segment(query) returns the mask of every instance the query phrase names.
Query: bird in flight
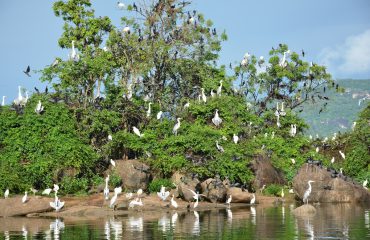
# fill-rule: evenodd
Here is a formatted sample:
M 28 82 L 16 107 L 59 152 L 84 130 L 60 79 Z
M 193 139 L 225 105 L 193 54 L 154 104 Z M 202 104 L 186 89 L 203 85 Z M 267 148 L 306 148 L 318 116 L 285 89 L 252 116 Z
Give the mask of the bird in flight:
M 23 72 L 29 77 L 31 77 L 30 72 L 30 66 L 28 65 L 27 69 L 24 71 Z

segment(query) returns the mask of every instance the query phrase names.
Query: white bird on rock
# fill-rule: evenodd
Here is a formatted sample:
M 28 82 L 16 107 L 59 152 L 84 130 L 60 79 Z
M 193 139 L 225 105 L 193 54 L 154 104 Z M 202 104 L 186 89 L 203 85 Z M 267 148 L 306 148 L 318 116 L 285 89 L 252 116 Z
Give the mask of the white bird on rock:
M 312 190 L 311 183 L 315 181 L 310 180 L 307 182 L 309 186 L 307 190 L 305 192 L 303 198 L 303 202 L 307 202 L 305 203 L 308 204 L 308 198 L 311 193 Z
M 108 141 L 112 141 L 113 139 L 111 134 L 109 134 L 108 137 Z
M 162 199 L 164 202 L 166 199 L 170 194 L 170 193 L 169 191 L 165 191 L 165 188 L 162 184 L 160 191 L 161 192 L 157 192 L 158 197 Z
M 367 188 L 368 180 L 366 179 L 363 183 L 363 187 L 366 188 Z
M 4 197 L 5 199 L 9 197 L 9 189 L 6 189 L 5 193 L 4 191 Z
M 331 162 L 331 164 L 334 164 L 335 160 L 335 157 L 332 157 Z
M 58 192 L 59 188 L 60 187 L 56 184 L 53 185 L 53 190 L 54 192 Z
M 252 205 L 256 203 L 255 202 L 256 198 L 254 193 L 253 192 L 253 197 L 250 201 L 251 206 Z
M 229 208 L 232 200 L 232 195 L 230 194 L 228 199 L 226 200 L 226 204 L 230 205 L 229 206 Z
M 58 211 L 62 208 L 64 207 L 65 202 L 61 202 L 57 196 L 57 193 L 55 193 L 55 197 L 54 202 L 51 202 L 49 203 L 51 207 L 55 209 L 57 211 Z
M 174 199 L 174 195 L 173 194 L 171 200 L 171 204 L 174 208 L 178 208 L 178 204 L 177 203 Z
M 109 189 L 108 184 L 110 176 L 108 175 L 105 179 L 105 187 L 103 192 L 105 200 L 108 200 L 109 198 Z
M 50 188 L 45 189 L 42 193 L 42 195 L 49 195 L 51 193 L 52 189 Z
M 141 134 L 139 130 L 139 129 L 134 126 L 133 127 L 133 131 L 137 136 L 142 137 L 143 137 L 144 134 Z
M 112 159 L 110 159 L 110 162 L 113 167 L 116 167 L 116 164 L 114 160 Z
M 25 191 L 25 194 L 22 198 L 22 203 L 26 203 L 28 200 L 27 191 Z
M 177 118 L 177 122 L 173 128 L 173 135 L 174 133 L 177 137 L 178 128 L 179 130 L 181 123 L 180 122 L 181 118 Z
M 222 119 L 219 117 L 218 110 L 217 108 L 215 114 L 214 118 L 212 118 L 212 121 L 216 127 L 220 127 L 218 126 L 222 123 Z
M 148 106 L 149 104 L 148 109 L 146 115 L 147 118 L 150 118 L 151 114 L 151 106 L 152 102 L 149 102 Z

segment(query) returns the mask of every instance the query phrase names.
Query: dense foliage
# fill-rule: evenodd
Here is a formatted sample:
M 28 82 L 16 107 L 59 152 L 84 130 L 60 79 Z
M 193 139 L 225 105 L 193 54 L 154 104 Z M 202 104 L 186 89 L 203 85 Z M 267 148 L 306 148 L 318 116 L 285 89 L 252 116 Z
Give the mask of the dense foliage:
M 89 0 L 70 0 L 54 2 L 54 13 L 65 21 L 64 31 L 58 43 L 61 48 L 73 48 L 68 59 L 56 58 L 54 63 L 42 69 L 42 80 L 52 84 L 54 92 L 34 94 L 24 106 L 15 104 L 1 108 L 0 121 L 0 189 L 10 188 L 15 193 L 31 187 L 44 188 L 56 182 L 61 184 L 65 193 L 85 192 L 93 185 L 101 184 L 110 159 L 138 158 L 151 165 L 157 178 L 168 178 L 176 171 L 192 172 L 203 178 L 218 176 L 250 186 L 255 176 L 248 166 L 257 155 L 268 155 L 275 167 L 282 170 L 289 182 L 308 156 L 324 159 L 322 155 L 316 154 L 309 141 L 301 132 L 308 127 L 293 110 L 307 101 L 315 98 L 319 87 L 332 87 L 332 80 L 325 67 L 303 61 L 297 53 L 288 51 L 288 46 L 283 44 L 271 51 L 266 63 L 257 62 L 257 58 L 248 54 L 235 69 L 235 75 L 227 76 L 225 67 L 216 65 L 221 41 L 228 39 L 225 33 L 220 34 L 202 14 L 188 8 L 189 3 L 177 0 L 155 1 L 151 4 L 140 6 L 128 5 L 120 27 L 113 26 L 108 17 L 95 17 Z M 45 109 L 40 115 L 34 112 L 37 101 L 42 100 Z M 285 102 L 284 116 L 275 110 L 275 104 Z M 222 121 L 218 126 L 212 121 L 217 110 Z M 172 131 L 179 117 L 181 125 L 176 134 Z M 298 133 L 294 136 L 290 133 L 292 124 L 296 124 Z M 233 87 L 238 78 L 242 82 L 238 88 Z M 240 138 L 237 144 L 233 142 L 234 133 Z M 152 187 L 153 192 L 160 184 L 155 182 Z M 140 136 L 134 132 L 134 127 L 141 131 Z M 258 70 L 257 65 L 264 66 L 265 71 Z M 120 179 L 115 178 L 114 182 L 118 184 Z M 292 157 L 296 163 L 292 164 Z

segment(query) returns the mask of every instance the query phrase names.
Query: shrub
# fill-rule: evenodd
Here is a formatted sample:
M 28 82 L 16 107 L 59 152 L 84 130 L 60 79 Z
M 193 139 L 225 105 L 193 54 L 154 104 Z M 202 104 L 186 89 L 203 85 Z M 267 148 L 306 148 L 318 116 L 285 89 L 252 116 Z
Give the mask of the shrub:
M 154 179 L 149 185 L 149 192 L 153 193 L 161 191 L 160 190 L 161 186 L 163 186 L 167 188 L 167 189 L 171 188 L 170 189 L 174 187 L 174 186 L 171 180 L 169 179 Z

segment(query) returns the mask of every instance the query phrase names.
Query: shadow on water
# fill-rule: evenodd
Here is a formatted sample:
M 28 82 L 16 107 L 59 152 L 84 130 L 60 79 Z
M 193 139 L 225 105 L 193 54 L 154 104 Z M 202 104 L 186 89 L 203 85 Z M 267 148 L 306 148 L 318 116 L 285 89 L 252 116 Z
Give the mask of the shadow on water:
M 12 217 L 0 218 L 0 239 L 136 239 L 328 239 L 370 239 L 370 223 L 369 219 L 370 207 L 352 204 L 323 204 L 315 206 L 317 211 L 313 217 L 295 217 L 291 211 L 296 207 L 293 203 L 274 206 L 264 207 L 256 205 L 227 209 L 217 209 L 206 211 L 193 211 L 187 212 L 165 211 L 152 214 L 145 212 L 133 212 L 125 216 L 94 219 L 72 218 L 59 219 L 37 218 L 18 218 Z

